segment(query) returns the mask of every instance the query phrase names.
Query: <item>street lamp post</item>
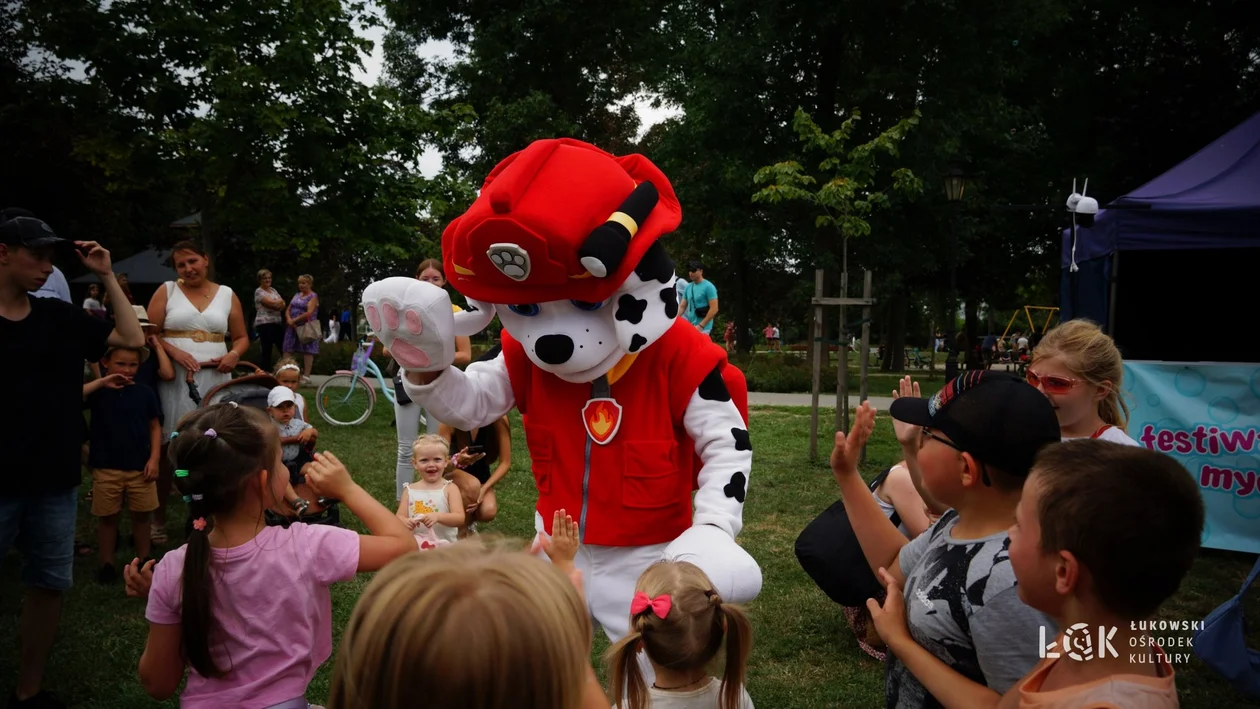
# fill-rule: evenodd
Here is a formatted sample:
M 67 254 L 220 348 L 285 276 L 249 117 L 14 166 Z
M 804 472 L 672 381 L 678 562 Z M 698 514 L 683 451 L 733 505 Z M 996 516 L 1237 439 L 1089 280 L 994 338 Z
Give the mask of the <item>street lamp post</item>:
M 957 217 L 951 214 L 950 230 L 951 234 L 949 300 L 948 324 L 946 334 L 948 353 L 945 365 L 945 377 L 948 382 L 957 376 L 959 367 L 955 328 L 957 317 L 956 263 L 957 259 Z M 952 162 L 943 177 L 944 188 L 947 200 L 952 204 L 959 204 L 964 196 L 968 177 L 958 162 Z

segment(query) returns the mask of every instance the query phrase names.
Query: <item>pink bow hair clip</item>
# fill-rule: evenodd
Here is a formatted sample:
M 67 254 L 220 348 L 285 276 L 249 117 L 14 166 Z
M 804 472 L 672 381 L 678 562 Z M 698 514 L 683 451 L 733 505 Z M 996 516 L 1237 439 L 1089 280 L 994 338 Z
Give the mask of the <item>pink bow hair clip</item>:
M 630 608 L 632 615 L 639 615 L 650 609 L 655 615 L 664 620 L 672 607 L 672 598 L 667 594 L 663 594 L 654 598 L 649 598 L 645 593 L 640 591 L 634 595 Z

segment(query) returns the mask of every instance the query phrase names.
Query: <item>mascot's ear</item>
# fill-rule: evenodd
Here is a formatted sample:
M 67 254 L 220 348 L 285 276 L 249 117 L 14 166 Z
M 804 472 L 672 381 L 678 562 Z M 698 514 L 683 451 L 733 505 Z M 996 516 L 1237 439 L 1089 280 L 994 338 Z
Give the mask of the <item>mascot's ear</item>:
M 485 329 L 493 319 L 496 313 L 494 305 L 467 298 L 467 307 L 460 312 L 454 314 L 454 335 L 468 337 L 478 333 Z
M 674 286 L 675 278 L 673 264 L 658 241 L 649 249 L 639 264 L 612 297 L 615 329 L 621 349 L 629 353 L 636 353 L 661 337 L 674 323 L 678 310 L 677 294 Z

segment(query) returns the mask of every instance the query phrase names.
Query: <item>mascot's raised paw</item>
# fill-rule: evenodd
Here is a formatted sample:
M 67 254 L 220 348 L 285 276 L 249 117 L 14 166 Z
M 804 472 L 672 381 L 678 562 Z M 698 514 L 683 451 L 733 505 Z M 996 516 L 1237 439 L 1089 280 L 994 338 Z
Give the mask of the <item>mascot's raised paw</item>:
M 455 356 L 453 308 L 448 293 L 443 289 L 429 283 L 406 277 L 392 277 L 372 284 L 365 289 L 363 299 L 365 314 L 376 335 L 403 369 L 409 371 L 430 372 L 443 370 L 452 364 Z

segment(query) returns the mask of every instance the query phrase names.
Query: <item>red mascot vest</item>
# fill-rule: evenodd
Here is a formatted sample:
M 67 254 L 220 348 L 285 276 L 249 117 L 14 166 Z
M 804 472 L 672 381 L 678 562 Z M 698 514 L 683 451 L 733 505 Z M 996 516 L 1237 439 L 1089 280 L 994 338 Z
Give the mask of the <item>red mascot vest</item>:
M 577 520 L 585 519 L 583 543 L 606 546 L 637 546 L 671 542 L 692 524 L 692 493 L 696 488 L 700 462 L 683 425 L 683 416 L 690 399 L 703 379 L 718 365 L 731 398 L 747 425 L 747 386 L 741 371 L 726 362 L 725 350 L 680 319 L 658 340 L 641 351 L 629 369 L 610 386 L 611 397 L 622 407 L 620 427 L 606 446 L 590 441 L 583 419 L 583 409 L 592 396 L 592 383 L 569 383 L 533 365 L 519 342 L 502 332 L 502 350 L 517 407 L 521 413 L 538 493 L 537 509 L 549 534 L 554 511 L 563 508 Z

